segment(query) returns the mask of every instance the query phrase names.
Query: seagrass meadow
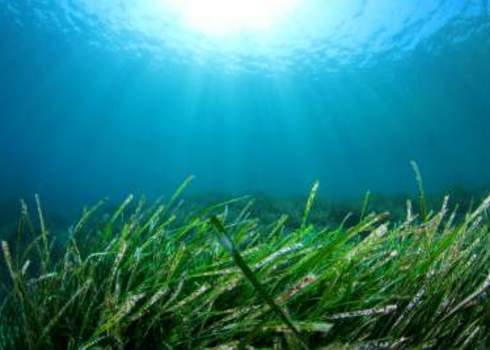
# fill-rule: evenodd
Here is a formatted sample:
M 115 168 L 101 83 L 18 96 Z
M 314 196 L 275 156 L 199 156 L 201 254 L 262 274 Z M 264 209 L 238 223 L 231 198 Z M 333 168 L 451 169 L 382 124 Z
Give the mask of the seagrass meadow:
M 0 348 L 5 349 L 240 349 L 487 349 L 490 344 L 490 250 L 489 196 L 463 215 L 457 216 L 457 208 L 447 196 L 436 210 L 427 210 L 422 191 L 417 204 L 407 201 L 405 220 L 391 222 L 389 212 L 377 213 L 368 211 L 368 196 L 361 209 L 358 221 L 348 226 L 342 223 L 335 227 L 323 227 L 308 223 L 318 187 L 316 182 L 305 204 L 301 223 L 292 229 L 285 229 L 286 215 L 265 226 L 251 214 L 252 204 L 246 197 L 216 204 L 193 213 L 179 213 L 179 197 L 185 186 L 185 182 L 167 202 L 161 200 L 149 205 L 130 196 L 112 213 L 105 215 L 103 202 L 85 210 L 79 221 L 70 228 L 66 242 L 55 247 L 38 197 L 33 220 L 24 202 L 19 221 L 17 238 L 2 242 L 3 260 L 10 280 L 3 287 L 5 297 L 0 310 Z

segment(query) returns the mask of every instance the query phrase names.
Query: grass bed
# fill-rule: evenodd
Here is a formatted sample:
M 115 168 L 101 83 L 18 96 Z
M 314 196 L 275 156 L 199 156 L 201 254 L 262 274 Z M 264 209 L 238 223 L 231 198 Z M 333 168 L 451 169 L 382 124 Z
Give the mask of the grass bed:
M 134 205 L 132 195 L 110 215 L 103 215 L 103 202 L 85 211 L 80 221 L 69 230 L 69 240 L 58 249 L 47 229 L 39 200 L 36 212 L 39 229 L 35 229 L 26 206 L 22 208 L 17 239 L 1 243 L 8 281 L 4 283 L 5 297 L 0 307 L 0 349 L 196 349 L 323 348 L 327 349 L 490 348 L 490 243 L 488 210 L 490 197 L 461 218 L 451 208 L 446 197 L 439 210 L 427 211 L 422 196 L 417 207 L 422 208 L 421 214 L 414 213 L 408 201 L 406 219 L 392 223 L 387 213 L 368 213 L 366 202 L 359 220 L 353 224 L 327 228 L 311 224 L 308 218 L 315 199 L 316 183 L 307 201 L 301 223 L 294 229 L 288 228 L 286 216 L 279 217 L 274 223 L 265 225 L 251 215 L 250 207 L 244 198 L 219 204 L 193 214 L 179 213 L 178 199 L 185 183 L 168 203 L 158 202 L 148 207 L 143 200 Z

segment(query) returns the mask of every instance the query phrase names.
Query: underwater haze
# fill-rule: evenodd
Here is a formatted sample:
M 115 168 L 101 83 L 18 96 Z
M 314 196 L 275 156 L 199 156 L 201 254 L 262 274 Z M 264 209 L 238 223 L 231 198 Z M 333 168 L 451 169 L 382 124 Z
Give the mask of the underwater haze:
M 155 196 L 171 192 L 189 175 L 196 175 L 190 191 L 197 194 L 222 193 L 233 195 L 260 192 L 274 197 L 306 194 L 314 180 L 321 181 L 320 195 L 336 199 L 358 197 L 368 190 L 386 195 L 412 193 L 417 189 L 409 161 L 416 160 L 423 174 L 427 193 L 441 193 L 457 186 L 468 188 L 488 188 L 490 181 L 490 15 L 487 0 L 274 0 L 268 3 L 236 1 L 236 7 L 214 0 L 197 2 L 190 0 L 0 0 L 0 203 L 38 193 L 51 207 L 78 206 L 106 197 L 117 199 L 131 193 Z

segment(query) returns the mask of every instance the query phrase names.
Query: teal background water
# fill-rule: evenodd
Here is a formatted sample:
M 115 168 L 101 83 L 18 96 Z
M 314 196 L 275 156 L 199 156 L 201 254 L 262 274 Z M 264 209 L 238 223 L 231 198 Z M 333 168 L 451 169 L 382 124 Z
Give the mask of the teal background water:
M 428 192 L 444 192 L 455 186 L 484 187 L 490 184 L 490 23 L 487 0 L 304 1 L 281 29 L 257 35 L 241 34 L 227 39 L 212 37 L 184 28 L 154 0 L 128 1 L 63 0 L 27 1 L 0 0 L 0 201 L 39 193 L 51 206 L 80 205 L 107 196 L 117 199 L 129 193 L 157 196 L 173 190 L 189 173 L 197 176 L 191 190 L 195 193 L 221 192 L 230 194 L 260 192 L 275 196 L 306 194 L 313 180 L 320 179 L 322 195 L 329 198 L 359 197 L 366 190 L 388 194 L 411 193 L 416 189 L 409 161 L 416 159 L 423 173 Z

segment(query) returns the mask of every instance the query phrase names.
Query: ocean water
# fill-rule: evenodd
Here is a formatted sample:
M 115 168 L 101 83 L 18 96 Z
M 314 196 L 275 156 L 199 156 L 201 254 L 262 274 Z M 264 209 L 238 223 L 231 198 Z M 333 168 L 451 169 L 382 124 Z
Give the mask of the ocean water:
M 273 0 L 269 2 L 201 0 L 0 0 L 0 204 L 38 193 L 51 208 L 76 208 L 104 197 L 119 199 L 131 192 L 152 197 L 172 192 L 188 175 L 196 175 L 190 193 L 223 193 L 232 195 L 261 192 L 271 196 L 305 195 L 315 179 L 321 181 L 320 194 L 326 198 L 339 199 L 360 196 L 366 191 L 385 194 L 413 193 L 416 189 L 410 161 L 415 160 L 423 173 L 427 193 L 445 192 L 455 187 L 488 188 L 490 177 L 490 13 L 487 0 Z

